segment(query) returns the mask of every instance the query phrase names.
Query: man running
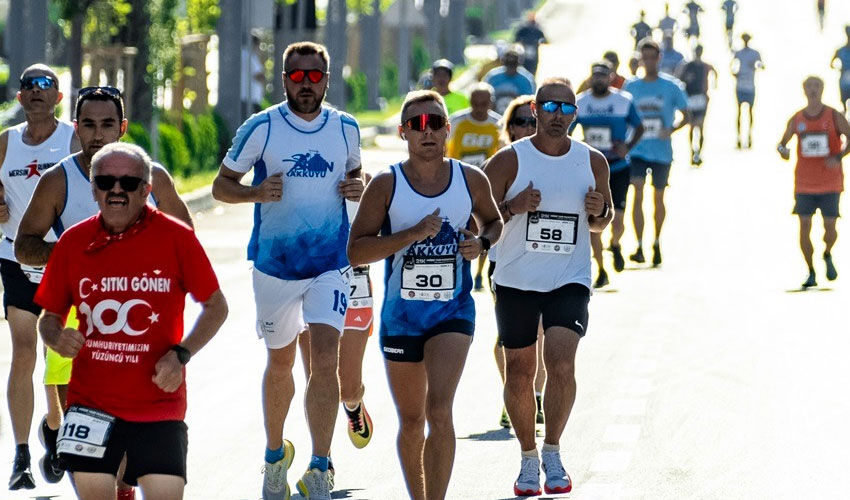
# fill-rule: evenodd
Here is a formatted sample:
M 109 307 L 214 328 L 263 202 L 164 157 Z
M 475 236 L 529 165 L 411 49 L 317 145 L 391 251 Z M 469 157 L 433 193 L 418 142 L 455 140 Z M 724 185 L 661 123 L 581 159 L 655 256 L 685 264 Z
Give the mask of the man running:
M 511 100 L 517 96 L 533 94 L 535 89 L 535 77 L 520 64 L 524 51 L 523 47 L 518 44 L 513 44 L 505 51 L 501 59 L 502 65 L 489 71 L 482 80 L 494 88 L 494 98 L 495 104 L 494 108 L 497 113 L 502 114 Z
M 610 64 L 610 87 L 621 90 L 627 80 L 617 72 L 619 65 L 619 59 L 615 51 L 607 51 L 603 54 L 602 58 Z M 592 74 L 580 84 L 577 92 L 580 94 L 591 88 L 593 76 Z
M 514 38 L 515 42 L 521 44 L 524 49 L 524 56 L 523 67 L 528 70 L 530 74 L 535 75 L 537 70 L 539 59 L 539 46 L 547 42 L 545 35 L 536 19 L 536 15 L 534 11 L 529 11 L 526 17 L 526 21 L 517 27 Z M 449 109 L 450 116 L 453 112 Z
M 628 152 L 639 142 L 644 131 L 641 120 L 630 94 L 618 90 L 611 85 L 612 69 L 606 60 L 592 64 L 591 90 L 578 94 L 576 103 L 578 107 L 577 117 L 573 124 L 582 126 L 585 142 L 602 153 L 608 162 L 610 170 L 610 186 L 614 212 L 611 241 L 609 248 L 613 255 L 614 271 L 621 272 L 624 268 L 624 260 L 620 245 L 620 239 L 624 232 L 624 218 L 628 190 L 630 183 L 630 176 Z M 593 288 L 601 288 L 609 283 L 608 275 L 604 268 L 601 233 L 593 232 L 591 236 L 591 244 L 599 272 Z
M 432 89 L 440 94 L 443 98 L 451 114 L 466 108 L 470 105 L 470 100 L 462 93 L 450 90 L 450 84 L 453 77 L 454 65 L 448 59 L 439 59 L 432 64 L 431 75 Z
M 687 4 L 685 4 L 683 12 L 687 13 L 689 17 L 689 25 L 686 29 L 685 32 L 689 40 L 692 38 L 698 39 L 700 35 L 699 19 L 698 18 L 699 14 L 705 10 L 694 0 L 690 0 Z
M 661 59 L 659 65 L 659 71 L 667 74 L 671 76 L 677 76 L 684 64 L 684 55 L 674 48 L 674 39 L 673 34 L 669 32 L 665 32 L 662 41 L 662 46 Z
M 813 214 L 820 209 L 824 225 L 824 239 L 825 247 L 823 255 L 826 267 L 826 278 L 831 281 L 835 280 L 838 274 L 834 265 L 831 251 L 837 239 L 836 221 L 839 216 L 840 195 L 844 188 L 844 180 L 842 160 L 850 151 L 850 127 L 844 115 L 822 102 L 823 82 L 819 77 L 810 76 L 802 84 L 807 101 L 806 107 L 794 114 L 789 121 L 777 149 L 783 159 L 787 160 L 791 157 L 787 144 L 793 136 L 797 135 L 797 161 L 795 169 L 795 204 L 793 213 L 798 215 L 800 223 L 799 238 L 801 250 L 808 269 L 808 276 L 802 285 L 803 289 L 817 285 L 813 261 L 813 245 L 810 237 Z M 848 146 L 842 147 L 842 135 L 844 143 Z
M 639 50 L 645 73 L 644 78 L 633 78 L 623 88 L 632 95 L 644 127 L 644 133 L 640 141 L 631 152 L 630 175 L 635 194 L 632 218 L 637 240 L 637 250 L 629 259 L 640 264 L 645 261 L 642 246 L 644 223 L 643 206 L 643 194 L 647 173 L 651 172 L 654 191 L 654 202 L 655 240 L 653 246 L 652 266 L 656 267 L 661 264 L 660 237 L 666 213 L 664 202 L 664 195 L 668 182 L 673 156 L 671 134 L 689 124 L 690 114 L 687 109 L 687 98 L 681 82 L 670 76 L 659 72 L 660 47 L 652 39 L 646 39 L 641 44 Z M 679 123 L 673 123 L 677 109 L 683 116 Z
M 32 378 L 37 356 L 37 339 L 36 324 L 41 308 L 32 301 L 44 269 L 19 264 L 15 258 L 13 246 L 19 224 L 42 173 L 64 157 L 80 148 L 71 123 L 59 120 L 55 117 L 55 108 L 63 97 L 58 87 L 59 80 L 55 72 L 46 65 L 38 64 L 26 68 L 20 77 L 20 86 L 17 96 L 27 120 L 6 130 L 0 136 L 0 228 L 4 236 L 0 244 L 0 270 L 4 291 L 4 310 L 11 334 L 12 352 L 7 394 L 12 431 L 16 446 L 12 475 L 9 482 L 9 490 L 36 488 L 30 470 L 29 431 L 31 427 L 34 401 Z M 51 233 L 49 239 L 55 242 L 56 236 Z
M 752 37 L 747 33 L 741 35 L 744 47 L 735 53 L 732 62 L 732 73 L 736 78 L 737 116 L 736 122 L 737 140 L 736 145 L 738 149 L 743 148 L 741 130 L 741 118 L 743 103 L 748 105 L 749 119 L 746 146 L 749 150 L 752 146 L 753 111 L 755 96 L 755 72 L 759 69 L 765 69 L 759 52 L 748 45 Z
M 328 86 L 328 53 L 324 46 L 310 42 L 297 42 L 284 51 L 284 82 L 287 100 L 249 118 L 240 128 L 213 184 L 213 197 L 227 203 L 255 203 L 255 224 L 247 254 L 254 263 L 253 280 L 257 312 L 257 334 L 264 339 L 268 353 L 263 389 L 266 441 L 263 498 L 267 500 L 287 499 L 291 495 L 286 476 L 294 455 L 294 446 L 281 435 L 294 390 L 292 371 L 296 349 L 296 338 L 306 323 L 311 335 L 310 362 L 311 372 L 305 393 L 305 406 L 313 447 L 309 468 L 297 485 L 302 494 L 312 499 L 329 499 L 329 454 L 339 402 L 338 351 L 348 301 L 350 268 L 345 252 L 349 226 L 343 199 L 358 201 L 362 191 L 359 127 L 353 117 L 323 104 Z M 251 186 L 243 186 L 239 181 L 253 167 L 255 176 Z
M 708 102 L 708 80 L 709 74 L 714 74 L 714 87 L 717 87 L 717 73 L 714 67 L 702 60 L 703 45 L 696 45 L 694 52 L 694 59 L 683 66 L 679 76 L 685 87 L 688 98 L 688 109 L 692 115 L 689 124 L 689 142 L 691 154 L 691 164 L 697 166 L 702 164 L 701 154 L 704 141 L 704 123 Z M 694 138 L 697 134 L 697 142 L 695 147 Z
M 845 115 L 848 109 L 847 101 L 850 100 L 850 24 L 844 28 L 847 39 L 846 44 L 838 49 L 830 62 L 830 66 L 840 70 L 841 74 L 839 80 L 840 97 Z M 835 66 L 836 61 L 840 62 L 840 67 Z
M 730 49 L 732 48 L 733 34 L 735 15 L 738 9 L 738 3 L 734 0 L 724 0 L 720 7 L 725 13 L 725 28 L 727 40 L 727 43 Z
M 678 27 L 678 23 L 676 19 L 670 16 L 669 10 L 670 8 L 669 3 L 665 3 L 665 7 L 664 16 L 659 22 L 658 28 L 663 34 L 667 34 L 674 35 Z
M 98 209 L 91 190 L 90 169 L 92 156 L 107 144 L 117 142 L 126 131 L 127 125 L 122 98 L 119 89 L 112 87 L 89 87 L 81 90 L 77 101 L 74 127 L 82 148 L 80 152 L 70 155 L 45 172 L 39 181 L 19 225 L 14 247 L 16 257 L 20 263 L 31 266 L 45 266 L 55 243 L 44 240 L 50 233 L 59 236 L 69 227 L 96 214 Z M 48 349 L 45 365 L 45 383 L 54 396 L 49 398 L 48 414 L 40 426 L 47 454 L 40 462 L 41 470 L 48 482 L 58 482 L 64 472 L 59 465 L 55 443 L 61 420 L 65 388 L 71 376 L 71 360 L 57 355 L 52 349 Z M 151 197 L 157 209 L 178 219 L 192 227 L 192 221 L 187 207 L 176 191 L 171 177 L 161 165 L 154 163 L 152 172 Z M 127 488 L 119 488 L 120 493 Z M 57 392 L 57 386 L 63 389 Z
M 630 33 L 634 40 L 634 47 L 636 48 L 641 40 L 651 35 L 652 29 L 649 25 L 645 20 L 646 14 L 644 10 L 640 10 L 639 21 L 632 25 Z
M 386 290 L 382 310 L 380 339 L 390 386 L 399 417 L 398 452 L 409 496 L 417 500 L 445 498 L 453 466 L 455 443 L 452 409 L 455 394 L 474 332 L 475 305 L 470 293 L 472 285 L 470 263 L 500 237 L 502 222 L 485 176 L 479 169 L 442 156 L 449 131 L 445 106 L 438 94 L 426 91 L 408 93 L 402 107 L 399 134 L 407 142 L 409 158 L 378 174 L 367 187 L 351 231 L 347 252 L 353 265 L 361 265 L 387 258 Z M 478 237 L 468 230 L 471 216 L 481 230 Z
M 115 498 L 116 480 L 121 462 L 126 457 L 125 482 L 140 486 L 146 498 L 182 498 L 186 480 L 187 428 L 184 421 L 187 403 L 184 365 L 213 338 L 227 316 L 227 306 L 210 263 L 191 228 L 147 205 L 152 179 L 150 158 L 136 145 L 110 143 L 92 157 L 92 184 L 100 213 L 66 231 L 54 247 L 35 300 L 45 309 L 37 325 L 45 342 L 63 356 L 74 358 L 73 375 L 68 388 L 68 409 L 57 445 L 65 467 L 72 473 L 77 496 L 86 499 Z M 187 292 L 202 306 L 195 324 L 184 338 L 183 309 Z M 80 329 L 63 327 L 71 306 L 79 311 Z
M 552 78 L 543 82 L 536 96 L 537 133 L 499 151 L 484 167 L 503 216 L 507 219 L 504 235 L 498 250 L 498 263 L 493 276 L 496 286 L 496 319 L 506 355 L 505 403 L 521 447 L 521 470 L 514 487 L 514 495 L 540 495 L 540 462 L 545 475 L 544 489 L 547 494 L 559 494 L 571 491 L 572 483 L 562 464 L 559 444 L 576 396 L 575 356 L 580 338 L 586 333 L 591 279 L 589 231 L 600 232 L 612 219 L 608 164 L 601 153 L 567 135 L 576 111 L 575 96 L 566 79 Z M 544 442 L 539 459 L 535 439 L 534 377 L 537 370 L 535 346 L 541 315 L 544 329 L 544 359 L 547 375 L 543 404 L 546 418 Z M 516 195 L 526 192 L 518 201 Z

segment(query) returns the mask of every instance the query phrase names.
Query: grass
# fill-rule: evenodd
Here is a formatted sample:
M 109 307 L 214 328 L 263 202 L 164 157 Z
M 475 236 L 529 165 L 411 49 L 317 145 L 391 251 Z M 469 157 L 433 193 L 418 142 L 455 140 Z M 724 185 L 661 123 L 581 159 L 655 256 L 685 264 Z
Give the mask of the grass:
M 355 113 L 354 116 L 361 128 L 381 125 L 401 110 L 402 98 L 400 97 L 389 100 L 386 107 L 382 110 L 371 110 Z
M 179 194 L 187 194 L 197 189 L 211 184 L 218 173 L 217 169 L 212 171 L 201 172 L 188 177 L 174 177 L 175 186 Z

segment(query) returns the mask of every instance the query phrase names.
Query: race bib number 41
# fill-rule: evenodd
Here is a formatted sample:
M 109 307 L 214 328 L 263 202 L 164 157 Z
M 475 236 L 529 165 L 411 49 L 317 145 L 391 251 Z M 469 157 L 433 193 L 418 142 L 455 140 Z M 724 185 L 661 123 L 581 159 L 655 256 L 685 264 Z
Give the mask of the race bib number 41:
M 454 296 L 456 269 L 456 255 L 446 255 L 444 256 L 404 256 L 401 275 L 401 298 L 406 300 L 439 301 L 450 301 Z
M 85 407 L 72 406 L 66 415 L 57 440 L 57 452 L 93 458 L 102 458 L 106 450 L 106 443 L 114 424 L 115 418 L 103 412 Z
M 578 214 L 571 214 L 539 211 L 528 213 L 526 240 L 526 250 L 536 252 L 569 254 L 573 252 L 576 243 L 578 224 Z
M 802 136 L 800 140 L 800 152 L 802 157 L 824 157 L 829 155 L 829 141 L 826 133 L 810 133 Z
M 350 283 L 349 302 L 352 308 L 372 307 L 373 303 L 372 290 L 368 267 L 359 267 L 353 269 L 353 277 Z

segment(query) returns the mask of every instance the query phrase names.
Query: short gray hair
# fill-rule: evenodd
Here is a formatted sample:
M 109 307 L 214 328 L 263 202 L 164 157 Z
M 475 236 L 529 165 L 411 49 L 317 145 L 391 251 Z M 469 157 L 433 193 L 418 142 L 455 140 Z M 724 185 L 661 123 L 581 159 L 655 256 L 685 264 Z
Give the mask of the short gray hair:
M 92 157 L 91 164 L 91 175 L 94 176 L 99 164 L 107 157 L 111 155 L 118 154 L 126 156 L 136 160 L 142 166 L 142 177 L 146 183 L 150 184 L 152 175 L 152 161 L 150 157 L 144 149 L 134 144 L 121 142 L 115 142 L 104 146 Z

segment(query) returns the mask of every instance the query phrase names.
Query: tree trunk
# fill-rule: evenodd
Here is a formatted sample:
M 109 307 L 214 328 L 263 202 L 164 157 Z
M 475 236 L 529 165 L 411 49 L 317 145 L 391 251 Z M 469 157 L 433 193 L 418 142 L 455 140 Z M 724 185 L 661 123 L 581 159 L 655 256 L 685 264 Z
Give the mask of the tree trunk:
M 280 3 L 275 4 L 274 36 L 273 45 L 274 43 L 272 94 L 272 99 L 275 104 L 283 101 L 285 97 L 282 75 L 283 71 L 283 66 L 282 55 L 286 47 L 286 26 L 285 22 L 286 16 L 286 6 Z
M 347 45 L 347 0 L 329 0 L 327 11 L 327 22 L 325 32 L 325 43 L 328 48 L 330 55 L 329 79 L 330 85 L 327 96 L 327 101 L 343 111 L 346 104 L 345 93 L 345 83 L 343 79 L 343 69 L 346 63 Z
M 148 7 L 148 2 L 144 0 L 131 0 L 132 9 L 128 16 L 126 25 L 120 37 L 121 42 L 128 47 L 135 47 L 138 51 L 132 63 L 133 82 L 132 87 L 132 95 L 127 96 L 131 102 L 131 120 L 142 123 L 146 128 L 150 128 L 151 121 L 153 117 L 153 88 L 147 73 L 150 54 L 149 34 L 151 23 L 151 19 Z
M 408 23 L 408 11 L 411 9 L 410 0 L 398 0 L 400 3 L 400 14 L 398 44 L 397 50 L 398 64 L 398 91 L 401 96 L 406 95 L 410 88 L 410 27 Z
M 380 6 L 381 0 L 373 0 L 370 13 L 361 16 L 360 27 L 360 37 L 359 66 L 366 76 L 368 97 L 367 105 L 368 109 L 376 110 L 380 108 L 378 101 L 380 95 L 381 55 L 381 17 Z
M 232 135 L 241 123 L 241 103 L 240 80 L 239 75 L 234 73 L 232 69 L 241 67 L 241 58 L 242 8 L 240 0 L 220 0 L 219 4 L 222 12 L 226 12 L 228 16 L 221 16 L 218 21 L 217 30 L 219 41 L 219 68 L 218 99 L 216 110 L 226 123 Z
M 75 118 L 74 113 L 79 90 L 82 86 L 83 45 L 82 41 L 83 35 L 83 26 L 85 18 L 85 14 L 82 10 L 75 13 L 71 20 L 71 31 L 69 55 L 69 64 L 71 75 L 71 94 L 69 97 L 69 101 L 71 108 L 71 116 L 73 120 Z
M 466 21 L 465 17 L 466 7 L 466 0 L 451 0 L 449 7 L 449 12 L 447 22 L 448 27 L 447 38 L 447 56 L 454 64 L 463 64 L 465 59 L 464 53 L 466 34 Z
M 429 53 L 430 59 L 432 62 L 442 57 L 440 49 L 440 33 L 441 29 L 440 16 L 440 0 L 424 0 L 423 6 L 423 10 L 426 22 L 425 31 L 426 43 L 426 47 Z
M 15 82 L 26 67 L 36 63 L 42 63 L 45 59 L 45 48 L 47 41 L 47 0 L 11 0 L 9 7 L 9 15 L 6 26 L 7 31 L 5 48 L 9 63 L 9 83 L 7 89 L 7 95 L 9 99 L 14 98 L 19 86 Z

